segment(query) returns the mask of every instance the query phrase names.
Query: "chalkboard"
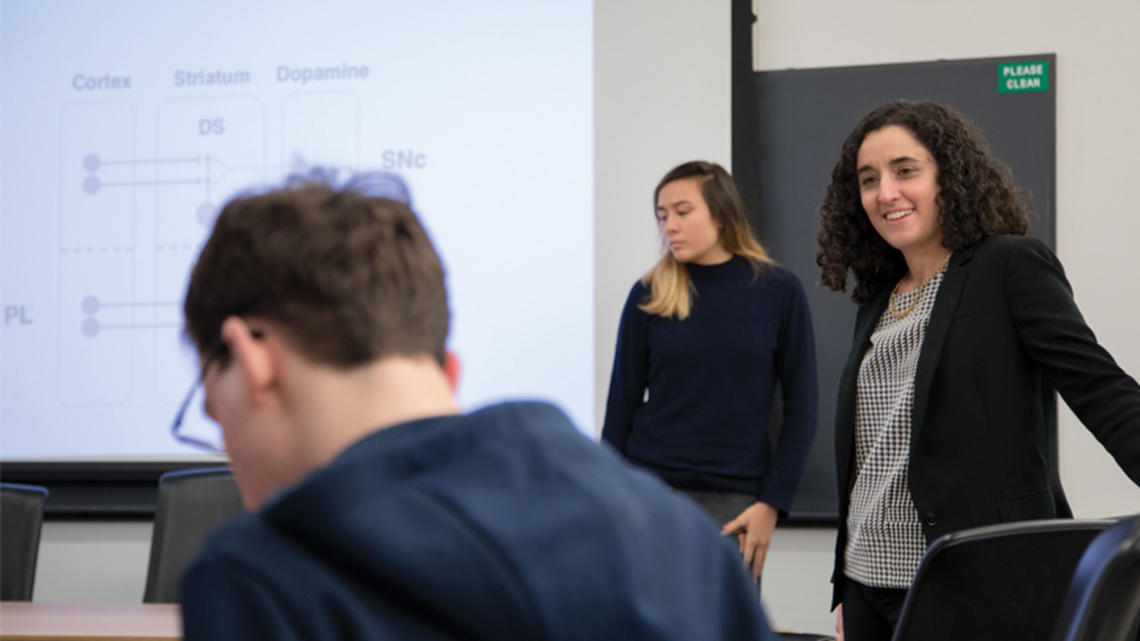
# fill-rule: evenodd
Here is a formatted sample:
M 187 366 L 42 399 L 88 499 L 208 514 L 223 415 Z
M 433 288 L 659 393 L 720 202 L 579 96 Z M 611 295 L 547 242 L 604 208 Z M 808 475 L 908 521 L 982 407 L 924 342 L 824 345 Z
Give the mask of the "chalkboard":
M 1055 126 L 1056 56 L 1052 54 L 1019 55 L 1011 57 L 766 72 L 739 69 L 750 60 L 751 43 L 741 36 L 744 31 L 734 24 L 733 170 L 760 240 L 777 262 L 794 271 L 805 285 L 813 315 L 819 371 L 819 431 L 791 514 L 792 520 L 829 521 L 837 517 L 833 427 L 838 379 L 849 351 L 856 307 L 847 294 L 834 293 L 819 285 L 820 270 L 816 263 L 819 209 L 842 143 L 861 117 L 880 104 L 900 99 L 932 100 L 953 106 L 977 123 L 997 156 L 1009 166 L 1030 202 L 1032 235 L 1053 246 L 1055 230 Z M 1002 72 L 1001 64 L 1045 63 L 1044 87 L 1022 81 L 1015 71 Z M 739 49 L 743 40 L 749 51 L 747 60 Z

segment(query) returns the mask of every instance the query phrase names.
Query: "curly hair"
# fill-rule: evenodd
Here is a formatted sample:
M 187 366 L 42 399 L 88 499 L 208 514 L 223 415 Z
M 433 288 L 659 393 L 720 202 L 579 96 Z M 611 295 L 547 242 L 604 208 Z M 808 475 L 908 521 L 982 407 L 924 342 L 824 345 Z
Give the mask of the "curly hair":
M 939 192 L 936 199 L 943 245 L 955 251 L 971 246 L 986 236 L 1005 234 L 1026 235 L 1029 229 L 1028 208 L 1009 168 L 993 156 L 986 142 L 971 121 L 952 108 L 932 102 L 898 101 L 881 106 L 863 118 L 845 140 L 822 206 L 817 263 L 822 269 L 821 284 L 835 291 L 845 291 L 849 269 L 855 276 L 852 300 L 862 303 L 906 273 L 906 266 L 901 252 L 891 246 L 876 232 L 863 208 L 857 177 L 857 156 L 864 139 L 871 133 L 892 125 L 904 127 L 930 152 L 936 164 Z

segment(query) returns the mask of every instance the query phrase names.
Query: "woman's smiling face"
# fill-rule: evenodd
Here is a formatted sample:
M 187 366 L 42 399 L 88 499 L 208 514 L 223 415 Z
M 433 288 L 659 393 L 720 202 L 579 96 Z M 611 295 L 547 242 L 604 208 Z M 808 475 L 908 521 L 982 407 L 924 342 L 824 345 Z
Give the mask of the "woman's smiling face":
M 937 199 L 940 189 L 937 181 L 938 167 L 931 154 L 908 129 L 897 125 L 891 125 L 869 133 L 864 139 L 857 156 L 857 178 L 863 207 L 877 233 L 891 246 L 906 254 L 920 254 L 930 251 L 942 251 L 942 236 Z

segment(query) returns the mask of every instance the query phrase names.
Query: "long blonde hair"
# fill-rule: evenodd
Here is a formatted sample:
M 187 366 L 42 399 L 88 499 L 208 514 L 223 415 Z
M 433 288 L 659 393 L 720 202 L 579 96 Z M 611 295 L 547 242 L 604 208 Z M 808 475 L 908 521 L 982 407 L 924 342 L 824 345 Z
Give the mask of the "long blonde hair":
M 702 195 L 708 207 L 712 221 L 719 226 L 718 240 L 721 246 L 730 253 L 748 259 L 757 273 L 762 265 L 773 262 L 751 231 L 739 193 L 729 173 L 720 165 L 704 161 L 691 161 L 682 164 L 667 172 L 655 189 L 653 199 L 654 212 L 661 191 L 666 184 L 680 179 L 695 178 L 700 182 Z M 677 260 L 663 243 L 661 258 L 641 280 L 651 290 L 648 299 L 638 305 L 646 313 L 683 320 L 690 316 L 695 290 L 685 263 Z

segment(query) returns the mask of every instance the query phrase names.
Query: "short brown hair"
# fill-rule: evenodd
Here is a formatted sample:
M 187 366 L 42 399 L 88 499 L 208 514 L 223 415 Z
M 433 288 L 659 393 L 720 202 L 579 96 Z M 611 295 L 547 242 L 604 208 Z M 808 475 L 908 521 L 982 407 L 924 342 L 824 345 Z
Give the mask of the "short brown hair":
M 984 237 L 1002 234 L 1026 235 L 1029 229 L 1028 209 L 1008 167 L 995 157 L 975 124 L 953 108 L 933 102 L 898 101 L 881 106 L 864 117 L 845 140 L 822 206 L 817 263 L 822 269 L 821 283 L 834 291 L 845 291 L 849 271 L 853 273 L 856 281 L 852 297 L 858 303 L 864 301 L 895 282 L 906 270 L 901 252 L 888 245 L 873 228 L 861 203 L 856 167 L 858 151 L 868 134 L 893 125 L 904 127 L 932 155 L 937 167 L 939 219 L 944 247 L 956 251 L 972 245 Z
M 201 354 L 217 344 L 222 322 L 229 316 L 253 315 L 279 323 L 291 343 L 313 361 L 346 369 L 389 355 L 430 355 L 443 364 L 449 319 L 442 264 L 418 218 L 404 201 L 374 195 L 377 186 L 386 187 L 387 195 L 408 193 L 399 179 L 390 175 L 360 175 L 338 189 L 319 171 L 308 177 L 292 177 L 280 188 L 263 193 L 238 196 L 224 206 L 192 272 L 184 304 L 186 332 Z

